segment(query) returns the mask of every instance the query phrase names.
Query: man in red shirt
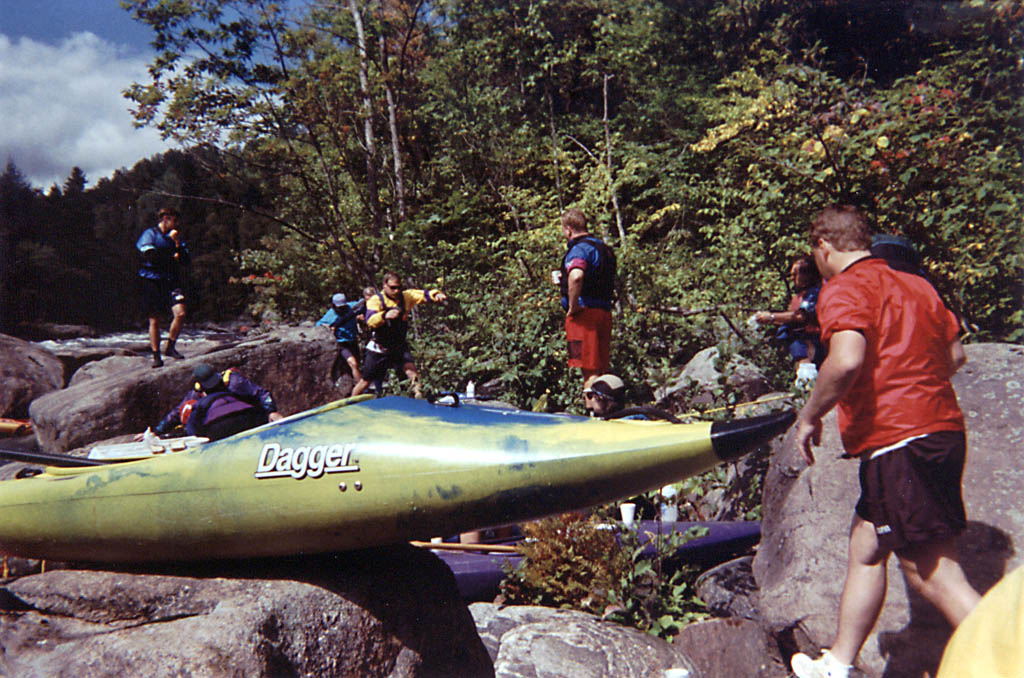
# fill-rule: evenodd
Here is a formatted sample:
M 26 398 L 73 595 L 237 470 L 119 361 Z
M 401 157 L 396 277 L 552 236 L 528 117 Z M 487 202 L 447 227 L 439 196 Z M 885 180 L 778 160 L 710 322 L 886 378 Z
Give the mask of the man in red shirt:
M 852 206 L 826 208 L 813 221 L 810 234 L 815 262 L 826 280 L 817 307 L 822 339 L 830 347 L 812 393 L 797 422 L 797 443 L 808 465 L 814 463 L 813 445 L 820 444 L 821 418 L 838 404 L 838 424 L 847 456 L 860 458 L 861 495 L 850 532 L 848 569 L 840 607 L 838 628 L 832 647 L 816 660 L 798 652 L 791 664 L 798 678 L 845 678 L 884 605 L 887 559 L 895 551 L 907 581 L 942 612 L 954 628 L 980 600 L 957 560 L 955 539 L 967 527 L 960 486 L 966 449 L 963 417 L 949 379 L 967 358 L 958 339 L 959 323 L 924 277 L 894 270 L 870 253 L 871 236 L 865 218 Z

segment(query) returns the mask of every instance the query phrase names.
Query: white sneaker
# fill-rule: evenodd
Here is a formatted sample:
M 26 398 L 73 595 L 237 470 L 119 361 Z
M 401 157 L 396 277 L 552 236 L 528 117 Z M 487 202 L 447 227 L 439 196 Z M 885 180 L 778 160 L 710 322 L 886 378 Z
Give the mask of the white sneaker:
M 812 660 L 808 655 L 801 653 L 794 654 L 791 659 L 791 664 L 793 671 L 797 678 L 848 678 L 852 666 L 843 664 L 834 658 L 828 650 L 822 650 L 822 656 L 817 659 Z

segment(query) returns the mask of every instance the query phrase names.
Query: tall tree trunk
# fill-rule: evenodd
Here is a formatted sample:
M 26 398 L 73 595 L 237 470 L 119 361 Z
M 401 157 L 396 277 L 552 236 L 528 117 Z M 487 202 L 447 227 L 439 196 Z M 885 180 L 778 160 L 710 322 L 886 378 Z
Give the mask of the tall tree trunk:
M 555 187 L 559 210 L 560 215 L 564 211 L 564 207 L 560 177 L 559 151 L 557 131 L 556 129 L 553 102 L 553 95 L 551 94 L 550 85 L 546 92 L 547 96 L 551 142 L 552 157 L 554 168 Z
M 386 42 L 383 33 L 379 38 L 381 67 L 384 75 L 385 90 L 388 109 L 388 116 L 393 164 L 395 193 L 398 210 L 398 220 L 404 219 L 406 211 L 404 191 L 404 167 L 400 149 L 397 116 L 397 105 L 390 76 L 389 59 L 386 48 Z
M 620 207 L 614 185 L 612 167 L 611 139 L 608 116 L 608 85 L 609 81 L 612 76 L 604 74 L 603 89 L 604 106 L 603 111 L 603 121 L 606 145 L 606 168 L 611 198 L 615 215 L 617 228 L 621 246 L 625 246 L 625 236 Z
M 368 53 L 365 33 L 357 0 L 349 0 L 349 8 L 352 15 L 356 31 L 359 54 L 359 76 L 361 93 L 363 98 L 363 128 L 367 168 L 367 186 L 368 200 L 373 219 L 374 236 L 381 237 L 384 227 L 384 215 L 380 205 L 376 161 L 376 148 L 373 121 L 373 108 L 368 75 Z

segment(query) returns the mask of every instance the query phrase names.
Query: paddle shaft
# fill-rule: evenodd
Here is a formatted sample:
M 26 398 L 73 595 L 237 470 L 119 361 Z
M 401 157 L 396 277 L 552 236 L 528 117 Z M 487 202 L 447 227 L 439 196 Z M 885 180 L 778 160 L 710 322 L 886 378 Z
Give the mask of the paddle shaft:
M 417 541 L 409 542 L 416 547 L 440 550 L 465 551 L 485 551 L 505 553 L 517 553 L 519 549 L 515 546 L 507 545 L 478 543 L 470 544 L 441 542 L 441 543 Z
M 112 462 L 105 460 L 98 460 L 66 455 L 58 455 L 39 452 L 29 452 L 13 450 L 0 449 L 0 459 L 53 466 L 67 467 L 82 466 L 102 466 Z

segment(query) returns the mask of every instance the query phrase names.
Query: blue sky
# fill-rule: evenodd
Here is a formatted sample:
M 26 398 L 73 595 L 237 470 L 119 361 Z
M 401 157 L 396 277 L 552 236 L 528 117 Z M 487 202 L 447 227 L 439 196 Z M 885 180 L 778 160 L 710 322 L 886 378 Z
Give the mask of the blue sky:
M 45 190 L 53 183 L 62 184 L 74 166 L 82 167 L 90 184 L 170 147 L 154 129 L 134 130 L 127 100 L 120 93 L 134 82 L 146 82 L 146 67 L 153 55 L 149 28 L 132 20 L 117 0 L 0 0 L 0 162 L 5 166 L 11 159 L 32 185 Z

